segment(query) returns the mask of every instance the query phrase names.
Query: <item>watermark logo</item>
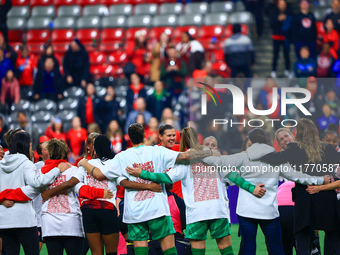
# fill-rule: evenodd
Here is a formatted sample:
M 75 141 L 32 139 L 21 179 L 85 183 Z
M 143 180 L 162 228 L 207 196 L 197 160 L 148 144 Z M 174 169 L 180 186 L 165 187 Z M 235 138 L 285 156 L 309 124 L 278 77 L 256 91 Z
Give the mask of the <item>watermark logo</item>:
M 288 104 L 292 104 L 296 106 L 304 115 L 309 116 L 313 115 L 301 104 L 308 102 L 311 98 L 311 94 L 309 90 L 303 88 L 291 87 L 282 87 L 281 90 L 281 115 L 284 116 L 286 115 L 286 109 Z M 235 85 L 227 84 L 217 84 L 213 87 L 201 82 L 196 82 L 206 87 L 207 89 L 201 87 L 197 85 L 195 86 L 211 96 L 216 106 L 217 104 L 215 99 L 211 93 L 215 94 L 218 98 L 222 107 L 222 102 L 215 88 L 220 89 L 227 89 L 231 92 L 233 99 L 233 115 L 244 115 L 245 113 L 244 108 L 245 104 L 244 99 L 244 95 L 241 89 Z M 249 111 L 253 114 L 263 116 L 267 116 L 275 112 L 278 106 L 278 88 L 273 86 L 272 90 L 272 98 L 271 100 L 272 104 L 270 109 L 262 110 L 255 109 L 253 102 L 253 88 L 249 87 L 247 90 L 247 103 Z M 201 96 L 201 115 L 207 115 L 207 96 L 204 92 Z M 305 95 L 305 98 L 291 99 L 287 98 L 287 93 L 301 93 Z

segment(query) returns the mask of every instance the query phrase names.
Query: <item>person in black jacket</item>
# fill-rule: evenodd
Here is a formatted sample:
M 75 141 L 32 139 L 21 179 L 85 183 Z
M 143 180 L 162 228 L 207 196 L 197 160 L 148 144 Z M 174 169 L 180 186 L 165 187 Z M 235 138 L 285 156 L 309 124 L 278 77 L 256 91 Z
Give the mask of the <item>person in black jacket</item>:
M 86 93 L 87 95 L 79 101 L 78 106 L 78 111 L 77 116 L 81 119 L 82 127 L 86 129 L 89 124 L 96 123 L 100 126 L 102 125 L 100 107 L 102 104 L 101 100 L 96 96 L 95 92 L 95 88 L 93 84 L 89 83 L 86 88 Z
M 75 86 L 82 86 L 84 89 L 90 79 L 89 68 L 90 64 L 88 54 L 83 46 L 78 39 L 74 39 L 70 44 L 70 48 L 65 54 L 64 61 L 63 65 L 66 79 L 66 87 Z
M 100 111 L 102 118 L 102 125 L 101 129 L 103 133 L 106 133 L 109 124 L 112 120 L 116 120 L 119 124 L 120 122 L 119 117 L 122 113 L 119 103 L 116 99 L 115 94 L 115 92 L 112 86 L 108 86 L 107 88 L 106 95 L 101 103 Z
M 4 135 L 7 133 L 8 129 L 7 125 L 3 122 L 3 119 L 4 117 L 1 113 L 0 118 L 0 146 L 2 146 L 2 148 L 8 148 L 6 141 L 5 143 Z
M 324 20 L 324 26 L 328 19 L 331 19 L 333 22 L 335 26 L 335 28 L 340 35 L 340 0 L 333 0 L 331 7 L 332 7 L 332 12 L 325 17 Z M 326 27 L 325 30 L 326 32 Z
M 34 98 L 35 100 L 42 99 L 50 99 L 55 101 L 59 99 L 60 101 L 63 97 L 62 94 L 64 90 L 64 85 L 62 77 L 60 73 L 59 69 L 54 66 L 54 60 L 51 58 L 45 58 L 45 62 L 43 67 L 39 67 L 38 70 L 33 87 Z
M 147 100 L 147 109 L 150 113 L 151 111 L 152 116 L 157 118 L 159 122 L 161 119 L 162 113 L 165 108 L 171 108 L 171 97 L 170 93 L 165 90 L 162 82 L 160 81 L 156 81 L 154 85 L 154 90 L 153 94 L 150 95 Z
M 8 43 L 8 35 L 7 18 L 7 14 L 11 8 L 12 6 L 12 1 L 10 0 L 0 0 L 0 31 L 3 35 L 6 43 Z
M 317 194 L 310 195 L 306 190 L 308 186 L 296 183 L 293 199 L 295 202 L 295 234 L 298 254 L 305 255 L 309 254 L 310 242 L 311 235 L 314 230 L 324 230 L 326 235 L 329 240 L 336 255 L 340 255 L 340 205 L 338 200 L 334 191 L 323 191 Z M 298 120 L 296 138 L 296 143 L 289 143 L 285 150 L 277 153 L 271 153 L 261 158 L 261 161 L 275 165 L 281 164 L 289 162 L 293 168 L 313 176 L 322 176 L 332 172 L 334 164 L 340 164 L 340 158 L 338 153 L 332 145 L 320 142 L 318 131 L 314 123 L 308 119 L 303 118 Z M 319 170 L 320 166 L 323 171 Z
M 285 62 L 285 73 L 284 71 L 285 76 L 289 77 L 291 76 L 290 71 L 290 58 L 289 53 L 290 49 L 291 25 L 293 17 L 291 10 L 287 5 L 287 2 L 284 0 L 278 0 L 278 6 L 273 11 L 270 18 L 270 22 L 272 30 L 273 48 L 273 57 L 272 70 L 271 74 L 272 78 L 276 78 L 277 61 L 279 55 L 280 47 L 283 47 L 283 50 Z
M 300 13 L 296 14 L 293 21 L 292 30 L 292 34 L 295 47 L 295 50 L 297 58 L 300 58 L 300 49 L 304 46 L 308 46 L 310 52 L 310 56 L 315 59 L 316 55 L 316 42 L 317 36 L 316 21 L 313 13 L 309 11 L 309 4 L 307 0 L 302 0 L 300 3 Z
M 141 97 L 145 99 L 146 102 L 147 95 L 145 87 L 144 89 L 144 84 L 140 82 L 140 80 L 139 76 L 135 73 L 133 73 L 130 78 L 131 82 L 131 84 L 128 90 L 127 91 L 126 99 L 127 109 L 127 113 L 129 113 L 132 111 L 137 109 L 136 100 Z

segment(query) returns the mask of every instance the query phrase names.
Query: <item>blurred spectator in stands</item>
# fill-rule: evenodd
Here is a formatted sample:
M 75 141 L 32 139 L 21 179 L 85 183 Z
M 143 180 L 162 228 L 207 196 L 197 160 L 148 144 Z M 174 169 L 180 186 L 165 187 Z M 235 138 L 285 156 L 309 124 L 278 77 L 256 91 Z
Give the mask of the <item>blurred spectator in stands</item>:
M 322 111 L 323 115 L 318 118 L 317 121 L 319 131 L 323 132 L 330 124 L 334 124 L 338 125 L 339 123 L 339 119 L 335 116 L 332 113 L 331 107 L 327 104 L 324 104 L 322 107 Z
M 72 122 L 72 127 L 67 133 L 67 143 L 71 151 L 71 157 L 73 161 L 76 161 L 82 154 L 84 150 L 85 142 L 87 138 L 87 130 L 81 127 L 81 121 L 79 117 L 73 117 Z
M 24 130 L 26 132 L 31 136 L 32 146 L 32 150 L 35 151 L 39 143 L 39 138 L 40 136 L 37 129 L 33 127 L 32 121 L 28 121 L 27 116 L 27 114 L 23 111 L 19 111 L 17 115 L 17 121 L 19 124 L 20 128 Z
M 156 81 L 154 85 L 154 92 L 148 97 L 147 102 L 147 109 L 150 113 L 151 111 L 152 116 L 157 118 L 159 122 L 160 118 L 161 120 L 162 111 L 166 108 L 170 108 L 171 106 L 171 97 L 170 93 L 165 90 L 161 81 Z
M 329 43 L 330 47 L 331 45 L 330 52 L 334 59 L 338 59 L 339 41 L 339 36 L 338 32 L 334 29 L 334 23 L 332 19 L 327 19 L 325 25 L 326 29 L 326 33 L 324 35 L 324 43 Z
M 84 47 L 78 39 L 73 39 L 73 41 L 71 42 L 69 50 L 65 54 L 63 62 L 63 66 L 65 74 L 66 80 L 66 87 L 77 86 L 81 86 L 85 88 L 90 79 L 89 66 L 90 68 L 89 57 Z
M 340 59 L 336 59 L 332 67 L 332 73 L 333 71 L 335 78 L 336 76 L 335 83 L 335 91 L 337 96 L 340 96 Z
M 12 66 L 11 60 L 5 57 L 3 48 L 0 47 L 0 80 L 2 80 L 5 76 L 8 70 L 10 70 L 14 71 L 13 64 Z
M 20 89 L 21 98 L 26 99 L 30 98 L 29 97 L 29 92 L 31 92 L 32 94 L 34 81 L 33 79 L 34 75 L 37 70 L 37 65 L 36 60 L 33 55 L 29 55 L 28 47 L 26 45 L 22 45 L 20 48 L 20 54 L 16 61 L 16 67 L 18 74 L 19 79 Z
M 89 134 L 94 133 L 102 134 L 101 133 L 101 131 L 99 125 L 95 122 L 90 124 L 89 124 L 87 128 L 87 130 Z
M 330 19 L 332 20 L 334 25 L 335 25 L 335 29 L 340 33 L 340 0 L 333 0 L 331 5 L 332 9 L 332 12 L 327 15 L 326 16 L 324 19 L 324 26 L 329 18 Z M 327 30 L 326 28 L 325 26 L 325 30 Z
M 10 60 L 13 66 L 17 65 L 16 64 L 17 54 L 10 45 L 6 42 L 4 37 L 3 34 L 0 33 L 0 47 L 2 47 L 4 51 L 4 56 Z
M 277 88 L 278 94 L 279 95 L 281 95 L 280 89 L 278 87 L 275 82 L 271 77 L 267 77 L 265 86 L 263 88 L 260 92 L 258 102 L 262 105 L 264 110 L 267 110 L 272 108 L 273 102 L 273 88 Z M 277 106 L 275 111 L 271 114 L 268 116 L 272 119 L 282 119 L 280 113 L 281 106 L 280 103 L 280 99 L 281 98 L 277 97 Z M 280 125 L 280 123 L 277 124 Z
M 7 133 L 8 129 L 7 125 L 3 122 L 4 116 L 2 115 L 0 115 L 0 146 L 4 147 L 2 148 L 6 148 L 8 147 L 5 141 L 4 136 Z
M 168 118 L 169 119 L 173 120 L 174 123 L 171 125 L 173 126 L 178 130 L 182 130 L 180 124 L 176 118 L 173 114 L 173 112 L 171 108 L 165 108 L 162 113 L 161 121 L 160 126 L 165 124 L 165 122 Z
M 44 45 L 44 47 L 45 50 L 44 53 L 40 58 L 38 64 L 38 68 L 41 67 L 43 67 L 45 62 L 46 58 L 52 58 L 54 62 L 54 66 L 58 69 L 59 69 L 59 63 L 57 59 L 54 54 L 52 45 L 48 44 Z
M 35 100 L 44 99 L 48 99 L 56 101 L 63 98 L 62 94 L 64 90 L 64 83 L 61 75 L 59 69 L 54 66 L 54 62 L 52 58 L 46 58 L 45 60 L 44 67 L 39 67 L 38 72 L 36 76 L 35 81 L 33 88 L 34 98 Z
M 325 98 L 326 103 L 330 106 L 332 110 L 332 114 L 336 116 L 339 116 L 340 111 L 339 106 L 340 108 L 338 97 L 337 99 L 336 94 L 333 88 L 330 87 L 326 89 Z
M 155 82 L 159 80 L 160 80 L 160 65 L 162 60 L 167 56 L 166 51 L 169 41 L 169 37 L 164 31 L 160 36 L 159 40 L 153 47 L 151 51 L 152 55 L 151 65 L 150 72 L 150 81 Z
M 310 53 L 308 48 L 309 47 L 305 46 L 301 48 L 300 52 L 301 58 L 297 60 L 297 61 L 294 66 L 294 70 L 296 78 L 307 78 L 311 76 L 316 76 L 317 65 L 315 60 L 314 59 L 310 57 Z M 298 83 L 302 84 L 299 86 L 303 86 L 303 84 L 305 84 L 306 79 L 300 79 L 302 80 Z
M 161 69 L 161 79 L 165 85 L 166 90 L 170 93 L 172 97 L 175 96 L 177 100 L 179 94 L 183 91 L 184 85 L 184 79 L 187 73 L 187 65 L 183 60 L 179 59 L 176 58 L 176 49 L 172 45 L 167 48 L 167 53 L 168 57 L 163 60 L 161 64 L 160 71 Z
M 316 21 L 313 13 L 309 9 L 309 2 L 306 0 L 302 0 L 300 3 L 300 12 L 295 15 L 292 26 L 292 31 L 293 41 L 295 46 L 295 50 L 297 58 L 300 58 L 300 51 L 301 47 L 306 46 L 309 48 L 311 57 L 315 59 L 316 49 L 316 42 L 317 36 Z
M 333 77 L 332 69 L 331 68 L 334 62 L 334 59 L 331 53 L 330 52 L 330 47 L 328 43 L 324 43 L 322 47 L 322 51 L 320 53 L 317 57 L 317 71 L 316 69 L 317 77 L 320 78 Z
M 235 78 L 239 73 L 243 73 L 247 78 L 251 77 L 251 65 L 254 64 L 255 60 L 254 50 L 252 42 L 249 36 L 241 34 L 241 24 L 234 24 L 233 27 L 233 36 L 232 36 L 225 40 L 224 44 L 224 48 L 225 60 L 227 64 L 232 70 L 232 78 Z
M 145 70 L 145 66 L 150 60 L 147 56 L 147 49 L 146 45 L 147 45 L 145 37 L 145 31 L 141 30 L 139 30 L 135 32 L 135 41 L 128 44 L 126 51 L 128 61 L 130 61 L 125 65 L 124 70 L 124 74 L 130 81 L 131 75 L 136 72 L 142 82 L 144 81 Z
M 0 0 L 0 32 L 4 37 L 5 40 L 8 44 L 8 34 L 7 19 L 7 15 L 12 6 L 12 0 Z
M 191 75 L 194 70 L 197 69 L 201 69 L 201 64 L 204 59 L 205 61 L 204 49 L 201 43 L 196 40 L 195 41 L 189 33 L 190 32 L 183 32 L 181 35 L 181 42 L 178 43 L 176 47 L 178 57 L 182 58 L 188 65 L 188 74 Z
M 1 99 L 1 103 L 3 106 L 6 102 L 10 108 L 13 102 L 14 104 L 18 104 L 20 100 L 20 86 L 18 80 L 16 79 L 12 70 L 8 70 L 5 77 L 2 80 L 1 93 L 0 97 Z
M 119 124 L 119 116 L 121 116 L 122 112 L 120 108 L 119 102 L 116 100 L 115 95 L 115 91 L 112 86 L 108 86 L 106 92 L 106 94 L 103 101 L 102 100 L 102 105 L 100 108 L 101 115 L 102 121 L 102 125 L 101 129 L 106 131 L 107 128 L 109 124 L 112 120 L 116 120 Z
M 116 154 L 117 154 L 122 151 L 123 135 L 122 131 L 117 121 L 118 120 L 112 120 L 109 124 L 107 128 L 106 135 L 110 140 L 112 144 L 113 149 L 115 153 Z
M 185 90 L 181 93 L 176 104 L 174 108 L 174 115 L 180 122 L 180 127 L 184 127 L 189 120 L 190 117 L 194 120 L 192 121 L 197 121 L 200 117 L 200 113 L 199 109 L 201 102 L 201 93 L 200 91 L 197 87 L 193 86 L 193 81 L 187 77 L 186 82 L 186 86 Z
M 141 97 L 137 99 L 136 102 L 137 109 L 132 111 L 128 113 L 128 115 L 126 119 L 125 126 L 124 130 L 127 135 L 128 131 L 128 127 L 132 124 L 135 123 L 137 115 L 141 113 L 144 117 L 146 123 L 148 123 L 152 115 L 149 111 L 146 110 L 146 106 L 145 99 L 142 97 Z
M 203 79 L 211 74 L 212 67 L 212 63 L 209 61 L 203 61 L 201 65 L 202 68 L 200 69 L 196 69 L 192 74 L 192 78 L 203 78 Z
M 81 124 L 83 128 L 85 128 L 90 124 L 95 122 L 99 124 L 101 121 L 100 115 L 101 117 L 100 106 L 101 102 L 99 98 L 96 96 L 95 89 L 94 85 L 92 83 L 88 83 L 86 89 L 86 96 L 83 98 L 79 100 L 77 117 L 78 116 L 81 120 Z M 89 132 L 87 133 L 91 133 L 93 132 Z
M 283 50 L 285 62 L 285 71 L 284 73 L 286 77 L 291 77 L 290 68 L 290 58 L 289 53 L 290 49 L 291 29 L 292 22 L 293 18 L 293 14 L 290 8 L 287 8 L 287 2 L 284 0 L 279 0 L 277 7 L 273 11 L 270 18 L 270 22 L 272 30 L 273 48 L 273 57 L 272 70 L 271 74 L 272 78 L 276 78 L 276 73 L 278 57 L 279 57 L 280 47 L 283 47 Z
M 139 114 L 136 116 L 135 123 L 137 123 L 143 126 L 144 128 L 144 130 L 148 130 L 148 126 L 146 122 L 143 114 Z
M 145 99 L 147 98 L 147 94 L 143 83 L 141 83 L 138 74 L 134 73 L 132 74 L 131 75 L 131 84 L 128 90 L 127 91 L 126 99 L 127 109 L 128 113 L 132 111 L 137 109 L 136 100 L 141 97 Z
M 158 143 L 158 129 L 159 123 L 157 119 L 158 118 L 152 117 L 149 121 L 148 125 L 148 129 L 145 131 L 146 141 L 146 145 L 151 145 L 149 146 L 157 145 Z
M 311 99 L 308 102 L 304 103 L 304 107 L 312 114 L 311 116 L 307 115 L 303 117 L 307 118 L 311 119 L 315 124 L 317 119 L 317 118 L 321 116 L 322 114 L 322 106 L 324 105 L 325 101 L 323 95 L 318 92 L 318 88 L 317 79 L 312 76 L 307 79 L 306 88 L 306 89 L 310 91 L 311 95 Z M 305 95 L 301 96 L 304 97 L 304 96 Z
M 57 117 L 53 119 L 50 126 L 48 126 L 45 132 L 45 136 L 49 137 L 51 139 L 55 138 L 59 140 L 63 140 L 65 142 L 67 141 L 67 137 L 65 132 L 64 132 L 62 120 L 59 118 Z
M 260 37 L 262 36 L 263 32 L 263 14 L 262 12 L 264 5 L 265 0 L 243 0 L 244 3 L 246 8 L 246 11 L 248 11 L 252 13 L 255 19 L 256 24 L 257 36 Z

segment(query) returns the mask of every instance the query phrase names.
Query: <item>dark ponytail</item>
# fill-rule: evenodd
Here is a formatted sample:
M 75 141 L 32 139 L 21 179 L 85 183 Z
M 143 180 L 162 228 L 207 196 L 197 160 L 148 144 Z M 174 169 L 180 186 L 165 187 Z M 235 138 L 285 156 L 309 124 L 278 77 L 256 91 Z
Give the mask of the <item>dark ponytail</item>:
M 98 158 L 103 161 L 107 160 L 108 159 L 112 159 L 114 156 L 111 150 L 111 143 L 109 139 L 104 135 L 99 135 L 94 141 L 94 149 Z

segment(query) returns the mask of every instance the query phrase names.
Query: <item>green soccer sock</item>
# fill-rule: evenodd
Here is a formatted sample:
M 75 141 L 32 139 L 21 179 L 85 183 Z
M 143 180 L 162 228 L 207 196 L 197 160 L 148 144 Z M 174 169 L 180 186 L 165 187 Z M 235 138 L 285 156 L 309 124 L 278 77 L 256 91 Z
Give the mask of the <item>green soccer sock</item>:
M 148 249 L 150 248 L 146 247 L 134 247 L 135 255 L 148 255 Z
M 220 250 L 221 255 L 234 255 L 234 253 L 232 247 L 233 246 L 230 246 L 226 248 Z
M 164 255 L 178 255 L 176 248 L 177 247 L 173 247 L 169 249 L 168 249 L 164 251 L 163 250 Z
M 205 255 L 205 249 L 199 249 L 191 248 L 192 252 L 192 255 Z

